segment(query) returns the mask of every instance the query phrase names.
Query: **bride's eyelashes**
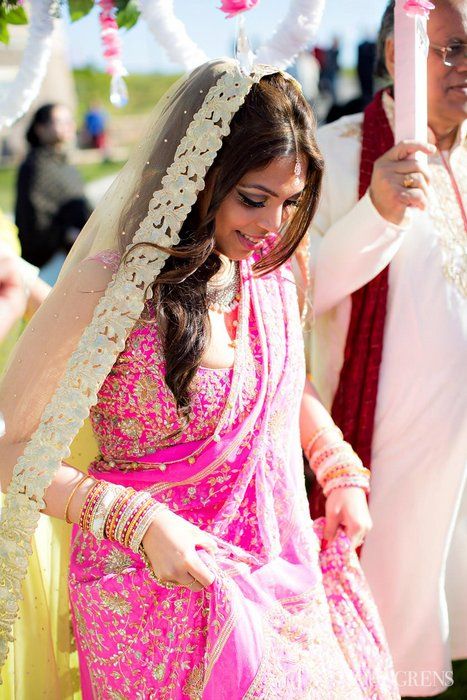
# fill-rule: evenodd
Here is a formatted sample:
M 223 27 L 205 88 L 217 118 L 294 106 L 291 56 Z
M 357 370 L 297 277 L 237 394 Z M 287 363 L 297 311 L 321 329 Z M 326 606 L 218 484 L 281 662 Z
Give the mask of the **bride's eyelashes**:
M 251 199 L 241 192 L 237 191 L 238 197 L 241 203 L 247 207 L 260 208 L 264 208 L 266 202 L 258 202 Z M 284 204 L 285 207 L 298 207 L 299 203 L 299 200 L 287 200 Z
M 237 191 L 238 196 L 241 203 L 248 207 L 259 208 L 264 208 L 265 204 L 265 202 L 258 202 L 253 200 L 249 198 L 241 192 Z

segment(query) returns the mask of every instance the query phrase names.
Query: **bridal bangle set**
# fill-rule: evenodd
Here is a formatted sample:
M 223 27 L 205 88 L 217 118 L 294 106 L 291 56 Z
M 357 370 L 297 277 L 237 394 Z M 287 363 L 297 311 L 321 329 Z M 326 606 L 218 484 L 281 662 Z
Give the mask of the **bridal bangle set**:
M 153 500 L 149 493 L 144 491 L 138 492 L 133 489 L 99 480 L 94 480 L 95 482 L 88 492 L 81 510 L 78 524 L 83 531 L 92 533 L 99 540 L 106 539 L 120 544 L 136 553 L 140 553 L 143 538 L 147 531 L 155 514 L 168 506 Z
M 362 462 L 349 443 L 343 440 L 342 432 L 335 425 L 318 429 L 308 443 L 304 452 L 311 468 L 315 474 L 318 482 L 323 489 L 323 493 L 327 497 L 331 491 L 337 488 L 353 487 L 362 488 L 368 495 L 370 480 L 370 471 L 364 467 Z M 318 450 L 314 449 L 319 439 L 330 432 L 334 437 L 333 441 Z

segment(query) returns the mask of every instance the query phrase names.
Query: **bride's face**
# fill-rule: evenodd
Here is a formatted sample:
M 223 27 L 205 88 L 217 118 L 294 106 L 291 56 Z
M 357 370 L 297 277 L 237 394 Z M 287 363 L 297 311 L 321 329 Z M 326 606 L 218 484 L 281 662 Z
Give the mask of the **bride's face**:
M 307 162 L 305 156 L 300 159 L 300 175 L 295 174 L 296 157 L 284 157 L 273 160 L 265 169 L 248 171 L 224 200 L 219 208 L 215 220 L 215 232 L 216 250 L 232 260 L 246 259 L 263 246 L 267 233 L 278 232 L 288 219 L 292 217 L 298 205 L 298 201 L 305 186 Z

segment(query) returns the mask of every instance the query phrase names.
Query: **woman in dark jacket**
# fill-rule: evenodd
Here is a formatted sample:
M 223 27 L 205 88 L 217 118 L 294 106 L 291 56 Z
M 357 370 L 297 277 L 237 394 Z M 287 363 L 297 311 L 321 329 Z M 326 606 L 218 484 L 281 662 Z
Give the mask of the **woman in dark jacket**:
M 74 138 L 75 130 L 74 121 L 67 107 L 59 104 L 46 104 L 38 109 L 25 136 L 30 146 L 29 153 L 20 167 L 17 182 L 17 194 L 15 216 L 22 248 L 23 256 L 27 261 L 41 268 L 57 254 L 68 252 L 91 212 L 89 203 L 85 197 L 83 183 L 77 169 L 67 161 L 66 146 Z

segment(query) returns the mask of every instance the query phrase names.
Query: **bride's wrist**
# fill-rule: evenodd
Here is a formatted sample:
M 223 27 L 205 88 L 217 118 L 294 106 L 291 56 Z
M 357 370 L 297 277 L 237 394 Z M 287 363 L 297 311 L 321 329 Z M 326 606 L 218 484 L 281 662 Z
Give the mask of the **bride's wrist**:
M 360 492 L 366 497 L 367 492 L 365 488 L 353 484 L 345 485 L 340 485 L 336 484 L 331 488 L 327 491 L 326 498 L 327 499 L 333 494 L 337 492 Z
M 317 430 L 310 440 L 306 448 L 305 453 L 311 468 L 326 497 L 333 490 L 337 488 L 360 488 L 369 494 L 370 472 L 365 467 L 349 443 L 344 440 L 342 433 L 336 426 L 330 425 Z
M 313 455 L 324 447 L 336 444 L 338 442 L 343 440 L 343 435 L 341 430 L 334 424 L 329 424 L 331 425 L 322 426 L 314 431 L 304 447 L 304 453 L 307 460 L 311 464 Z
M 153 514 L 145 533 L 142 539 L 141 543 L 144 549 L 145 542 L 150 538 L 155 537 L 159 535 L 161 527 L 161 515 L 165 512 L 169 511 L 169 508 L 163 504 L 159 504 L 161 507 L 156 510 Z
M 107 539 L 130 549 L 134 552 L 139 552 L 143 539 L 158 513 L 168 508 L 164 504 L 154 501 L 149 493 L 145 491 L 136 491 L 132 488 L 114 484 L 94 479 L 92 485 L 88 489 L 80 510 L 78 521 L 79 526 L 83 531 L 92 533 L 98 540 Z
M 83 475 L 75 481 L 70 491 L 65 505 L 63 519 L 70 524 L 78 524 L 83 505 L 89 492 L 93 486 L 95 481 L 92 476 Z

